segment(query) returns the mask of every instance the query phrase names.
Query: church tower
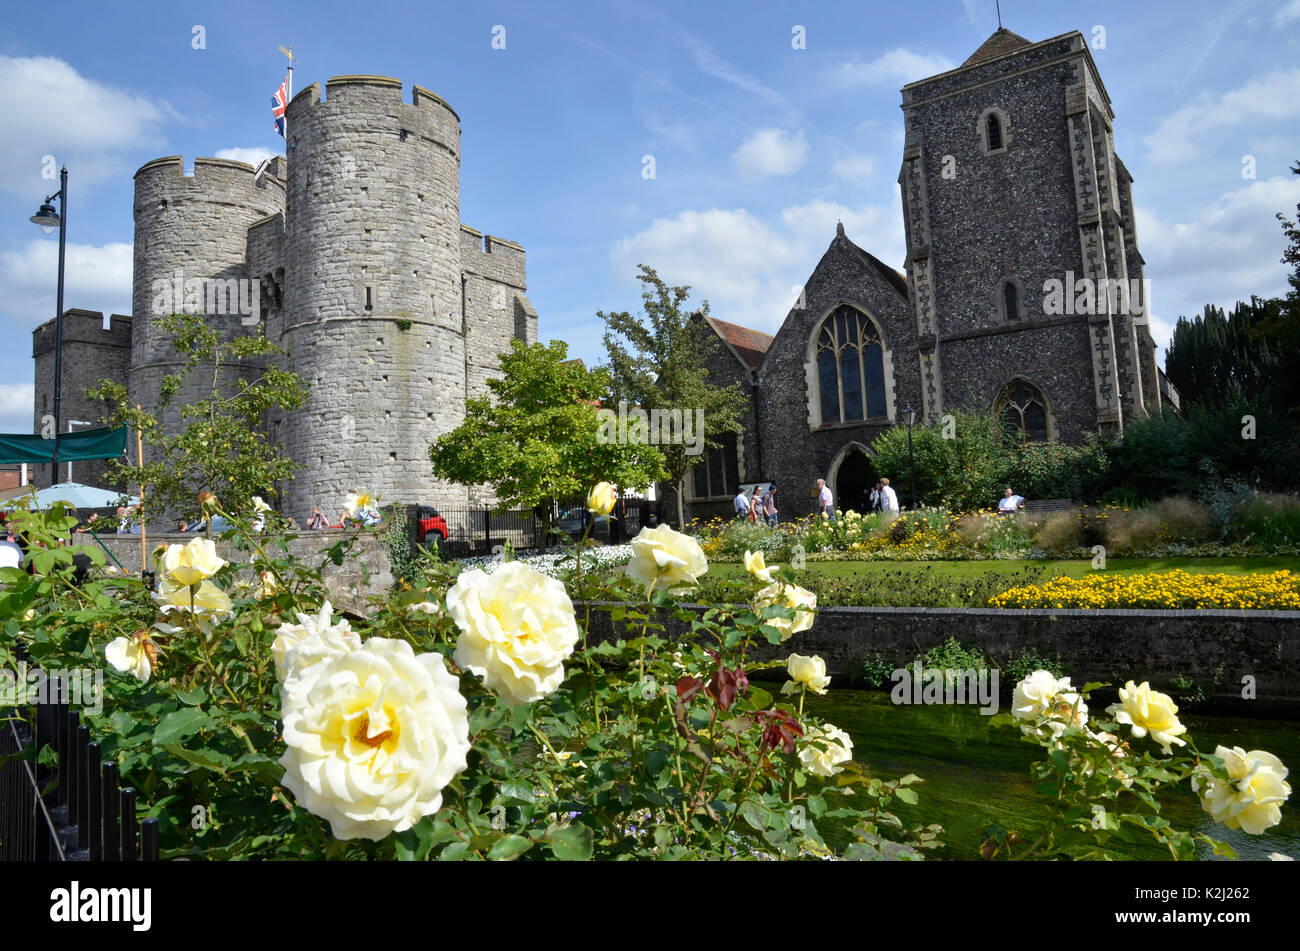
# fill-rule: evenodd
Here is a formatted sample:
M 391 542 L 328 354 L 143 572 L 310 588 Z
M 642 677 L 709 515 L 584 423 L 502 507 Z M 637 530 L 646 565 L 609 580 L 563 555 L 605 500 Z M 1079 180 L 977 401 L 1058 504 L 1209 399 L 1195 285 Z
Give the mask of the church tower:
M 906 134 L 900 178 L 908 253 L 909 301 L 916 327 L 924 416 L 932 420 L 951 410 L 995 411 L 1021 428 L 1025 439 L 1079 442 L 1089 433 L 1117 435 L 1127 421 L 1159 412 L 1158 370 L 1147 318 L 1148 301 L 1135 231 L 1130 176 L 1115 152 L 1110 101 L 1084 36 L 1077 31 L 1035 43 L 1001 27 L 958 68 L 905 86 L 901 92 Z

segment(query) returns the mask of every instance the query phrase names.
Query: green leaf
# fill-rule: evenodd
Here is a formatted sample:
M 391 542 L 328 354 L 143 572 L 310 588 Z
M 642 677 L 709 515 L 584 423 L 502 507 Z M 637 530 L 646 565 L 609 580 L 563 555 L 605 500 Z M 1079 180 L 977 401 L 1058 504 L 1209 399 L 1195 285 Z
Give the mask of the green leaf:
M 224 776 L 226 768 L 230 765 L 230 757 L 214 750 L 205 748 L 187 749 L 176 743 L 166 743 L 162 748 L 194 767 L 211 770 Z
M 517 857 L 530 849 L 533 844 L 531 840 L 523 836 L 511 834 L 498 839 L 491 847 L 486 855 L 489 860 L 509 860 Z
M 168 714 L 162 718 L 154 732 L 153 745 L 162 747 L 185 738 L 211 725 L 211 718 L 199 708 L 186 708 Z
M 562 827 L 551 832 L 549 839 L 551 850 L 557 859 L 569 861 L 586 861 L 592 858 L 594 843 L 593 831 L 585 825 L 578 824 Z
M 901 801 L 911 805 L 916 805 L 918 801 L 918 797 L 916 791 L 907 787 L 900 787 L 895 792 L 895 796 Z

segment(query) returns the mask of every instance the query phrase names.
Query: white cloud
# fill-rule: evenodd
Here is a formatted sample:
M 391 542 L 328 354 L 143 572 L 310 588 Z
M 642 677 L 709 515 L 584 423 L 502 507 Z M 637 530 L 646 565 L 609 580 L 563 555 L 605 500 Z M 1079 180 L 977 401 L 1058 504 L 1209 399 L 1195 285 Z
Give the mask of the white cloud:
M 1275 214 L 1280 211 L 1292 218 L 1300 198 L 1300 176 L 1281 176 L 1251 183 L 1238 190 L 1224 194 L 1181 223 L 1166 221 L 1139 205 L 1136 210 L 1138 238 L 1146 264 L 1145 273 L 1151 284 L 1154 317 L 1152 331 L 1158 346 L 1166 346 L 1176 317 L 1199 315 L 1207 302 L 1226 307 L 1253 295 L 1278 296 L 1286 291 L 1287 266 L 1279 262 L 1286 242 Z
M 737 176 L 744 181 L 756 181 L 767 177 L 791 174 L 801 167 L 807 155 L 808 147 L 801 131 L 792 135 L 779 129 L 766 128 L 758 130 L 743 143 L 732 156 L 733 167 Z
M 1215 96 L 1205 92 L 1189 104 L 1161 119 L 1152 133 L 1144 138 L 1149 160 L 1162 165 L 1184 164 L 1197 157 L 1205 146 L 1222 138 L 1220 129 L 1254 121 L 1276 121 L 1300 117 L 1300 66 L 1255 78 L 1244 86 Z
M 899 262 L 903 255 L 902 215 L 896 199 L 894 206 L 848 206 L 820 199 L 784 209 L 778 222 L 767 222 L 745 209 L 687 210 L 670 219 L 656 219 L 648 228 L 618 242 L 611 251 L 611 263 L 617 279 L 629 280 L 639 262 L 653 266 L 667 283 L 692 287 L 691 304 L 709 300 L 713 316 L 774 334 L 797 297 L 797 287 L 808 278 L 835 235 L 836 221 L 843 221 L 849 238 L 887 263 Z
M 64 307 L 129 314 L 132 307 L 132 244 L 112 243 L 100 246 L 69 243 L 66 250 Z M 56 309 L 57 239 L 35 239 L 15 249 L 0 252 L 0 308 L 8 316 L 30 330 L 53 316 Z
M 84 76 L 66 62 L 52 57 L 17 58 L 0 55 L 0 89 L 5 89 L 5 130 L 0 142 L 0 187 L 24 197 L 40 197 L 57 189 L 57 179 L 42 178 L 46 156 L 53 156 L 55 174 L 59 165 L 67 163 L 76 189 L 129 171 L 120 152 L 143 145 L 161 143 L 160 122 L 173 111 L 165 104 L 106 86 Z
M 9 433 L 25 433 L 33 431 L 34 383 L 21 383 L 19 384 L 0 384 L 0 432 Z
M 862 184 L 874 175 L 875 167 L 875 161 L 871 157 L 853 154 L 844 155 L 836 154 L 833 159 L 831 167 L 832 174 L 836 176 L 855 183 Z
M 856 61 L 841 64 L 830 73 L 832 82 L 841 87 L 852 87 L 889 84 L 901 86 L 954 68 L 955 64 L 945 57 L 935 54 L 922 54 L 903 48 L 894 48 L 867 62 Z
M 277 156 L 280 152 L 262 147 L 232 147 L 218 150 L 215 154 L 214 158 L 243 162 L 256 168 L 263 161 Z
M 1300 0 L 1289 0 L 1289 2 L 1277 11 L 1274 18 L 1274 26 L 1281 27 L 1300 19 Z

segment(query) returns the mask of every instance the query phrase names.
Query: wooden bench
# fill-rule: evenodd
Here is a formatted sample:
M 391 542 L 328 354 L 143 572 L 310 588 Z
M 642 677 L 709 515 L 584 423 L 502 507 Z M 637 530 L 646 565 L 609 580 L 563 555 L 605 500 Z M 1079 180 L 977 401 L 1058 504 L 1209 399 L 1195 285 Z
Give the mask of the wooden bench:
M 1022 511 L 1028 514 L 1039 515 L 1049 514 L 1069 510 L 1077 504 L 1068 499 L 1027 500 L 1022 507 Z

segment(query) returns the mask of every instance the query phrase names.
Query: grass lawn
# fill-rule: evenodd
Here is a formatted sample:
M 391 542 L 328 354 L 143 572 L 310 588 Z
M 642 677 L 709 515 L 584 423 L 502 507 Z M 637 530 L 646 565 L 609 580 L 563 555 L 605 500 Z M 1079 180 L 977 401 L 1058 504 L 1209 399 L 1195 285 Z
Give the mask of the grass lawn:
M 955 561 L 807 561 L 806 573 L 840 578 L 912 571 L 925 572 L 936 580 L 970 580 L 995 575 L 1011 575 L 1029 568 L 1044 569 L 1052 576 L 1084 577 L 1094 571 L 1089 560 L 959 560 Z M 1238 575 L 1289 570 L 1300 573 L 1300 557 L 1262 557 L 1258 558 L 1219 558 L 1107 559 L 1105 571 L 1121 574 L 1135 574 L 1179 569 L 1196 573 L 1221 573 Z M 744 564 L 711 562 L 708 574 L 720 580 L 739 580 L 746 575 Z

